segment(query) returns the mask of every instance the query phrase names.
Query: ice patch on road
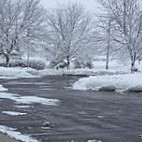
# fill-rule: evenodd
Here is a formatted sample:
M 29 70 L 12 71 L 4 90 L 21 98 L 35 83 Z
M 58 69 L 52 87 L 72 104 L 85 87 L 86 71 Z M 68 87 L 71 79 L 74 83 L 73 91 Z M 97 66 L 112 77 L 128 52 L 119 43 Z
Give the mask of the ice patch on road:
M 5 114 L 13 116 L 22 116 L 28 114 L 26 113 L 17 112 L 11 111 L 2 111 L 3 114 Z
M 0 132 L 6 134 L 11 138 L 13 138 L 17 140 L 19 140 L 23 142 L 39 142 L 39 141 L 27 135 L 24 135 L 17 131 L 16 130 L 15 128 L 12 128 L 5 126 L 0 125 Z
M 0 92 L 0 99 L 9 99 L 14 101 L 18 104 L 32 104 L 36 103 L 44 105 L 57 106 L 57 105 L 59 102 L 59 100 L 55 99 L 51 99 L 43 98 L 35 96 L 22 96 L 15 94 L 10 93 Z

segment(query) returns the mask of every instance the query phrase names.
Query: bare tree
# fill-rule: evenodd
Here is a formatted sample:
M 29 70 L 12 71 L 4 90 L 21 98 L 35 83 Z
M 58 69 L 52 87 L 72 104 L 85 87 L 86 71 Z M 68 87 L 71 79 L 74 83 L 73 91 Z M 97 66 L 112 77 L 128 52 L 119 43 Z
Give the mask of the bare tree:
M 88 14 L 81 5 L 74 4 L 70 4 L 70 5 L 58 8 L 53 12 L 47 15 L 47 18 L 49 27 L 48 36 L 48 40 L 47 38 L 49 45 L 51 45 L 55 48 L 56 52 L 56 57 L 59 58 L 66 59 L 67 63 L 67 68 L 69 68 L 71 60 L 71 59 L 75 57 L 83 51 L 81 51 L 82 47 L 88 44 L 89 42 L 88 38 L 91 30 L 90 24 L 91 26 L 91 20 Z
M 117 33 L 117 36 L 113 39 L 127 49 L 127 51 L 129 54 L 131 61 L 131 70 L 132 72 L 135 67 L 135 63 L 142 55 L 142 48 L 141 44 L 142 36 L 142 12 L 139 1 L 137 0 L 99 0 L 106 10 L 108 14 L 113 20 L 116 24 L 115 29 Z M 124 50 L 123 51 L 124 53 Z
M 15 1 L 9 0 L 1 0 L 0 3 L 0 45 L 1 45 L 0 49 L 3 55 L 5 56 L 6 60 L 6 66 L 9 67 L 10 56 L 13 51 L 14 50 L 20 51 L 19 50 L 23 47 L 24 49 L 24 45 L 31 44 L 32 46 L 36 44 L 35 43 L 43 41 L 44 26 L 43 14 L 43 10 L 39 5 L 39 0 L 18 0 L 14 2 Z M 30 30 L 30 34 L 29 32 Z

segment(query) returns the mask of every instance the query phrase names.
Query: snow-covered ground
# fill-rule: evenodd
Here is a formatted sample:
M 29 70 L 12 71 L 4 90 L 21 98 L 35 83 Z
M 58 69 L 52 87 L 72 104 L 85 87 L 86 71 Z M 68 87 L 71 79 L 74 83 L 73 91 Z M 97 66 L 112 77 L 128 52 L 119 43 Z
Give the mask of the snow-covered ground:
M 29 73 L 24 69 L 20 68 L 12 68 L 0 67 L 0 78 L 12 78 L 10 79 L 17 78 L 30 78 L 35 76 Z
M 16 131 L 16 129 L 14 128 L 9 127 L 1 125 L 0 126 L 0 132 L 8 135 L 8 136 L 17 140 L 20 140 L 22 142 L 39 142 L 39 141 L 33 138 L 28 135 L 21 134 L 20 132 Z
M 73 85 L 73 89 L 80 90 L 101 90 L 112 91 L 110 90 L 115 91 L 127 91 L 142 92 L 142 82 L 141 77 L 142 79 L 142 74 L 140 73 L 136 73 L 138 74 L 130 74 L 120 75 L 116 75 L 96 76 L 92 76 L 85 78 L 83 78 L 78 81 Z
M 82 76 L 86 75 L 89 76 L 104 75 L 121 74 L 127 73 L 125 72 L 127 71 L 117 70 L 106 70 L 104 69 L 105 70 L 100 69 L 102 70 L 92 69 L 69 69 L 71 70 L 64 69 L 60 69 L 58 70 L 54 69 L 50 69 L 48 68 L 44 70 L 37 70 L 29 68 L 30 69 L 26 68 L 10 68 L 0 67 L 0 78 L 12 79 L 21 78 L 28 78 L 41 77 L 49 75 L 78 75 Z

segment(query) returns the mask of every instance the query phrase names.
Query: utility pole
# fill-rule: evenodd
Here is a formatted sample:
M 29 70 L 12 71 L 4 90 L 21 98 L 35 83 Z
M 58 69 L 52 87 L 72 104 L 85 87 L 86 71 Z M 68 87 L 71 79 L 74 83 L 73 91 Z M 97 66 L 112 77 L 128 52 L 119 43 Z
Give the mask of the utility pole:
M 30 64 L 29 66 L 30 54 L 30 48 L 28 44 L 27 47 L 27 66 L 28 70 L 29 68 Z M 27 37 L 31 36 L 30 35 L 30 29 L 28 29 L 27 33 Z M 29 40 L 29 39 L 28 38 L 28 40 Z
M 109 57 L 110 53 L 111 41 L 111 20 L 109 20 L 107 32 L 108 39 L 107 44 L 107 51 L 106 64 L 106 70 L 110 69 L 109 68 Z

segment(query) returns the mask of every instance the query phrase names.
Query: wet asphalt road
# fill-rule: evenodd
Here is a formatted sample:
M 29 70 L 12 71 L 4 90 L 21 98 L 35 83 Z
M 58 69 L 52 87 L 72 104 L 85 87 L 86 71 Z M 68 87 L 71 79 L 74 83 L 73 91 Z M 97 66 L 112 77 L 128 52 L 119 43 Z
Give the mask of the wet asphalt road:
M 120 94 L 112 92 L 106 92 L 84 91 L 76 91 L 71 89 L 72 83 L 79 79 L 78 77 L 52 76 L 48 76 L 43 78 L 26 79 L 8 80 L 1 80 L 0 83 L 4 85 L 4 87 L 9 88 L 9 92 L 18 94 L 22 96 L 37 96 L 54 99 L 59 99 L 60 103 L 56 106 L 48 106 L 37 104 L 30 105 L 30 108 L 17 108 L 15 102 L 5 99 L 0 101 L 0 125 L 3 125 L 16 128 L 23 134 L 28 134 L 35 138 L 44 142 L 91 142 L 87 140 L 97 140 L 95 142 L 142 142 L 142 139 L 140 135 L 142 135 L 142 94 Z M 20 116 L 10 116 L 1 113 L 3 110 L 24 112 L 28 115 Z M 45 123 L 50 125 L 44 125 Z

